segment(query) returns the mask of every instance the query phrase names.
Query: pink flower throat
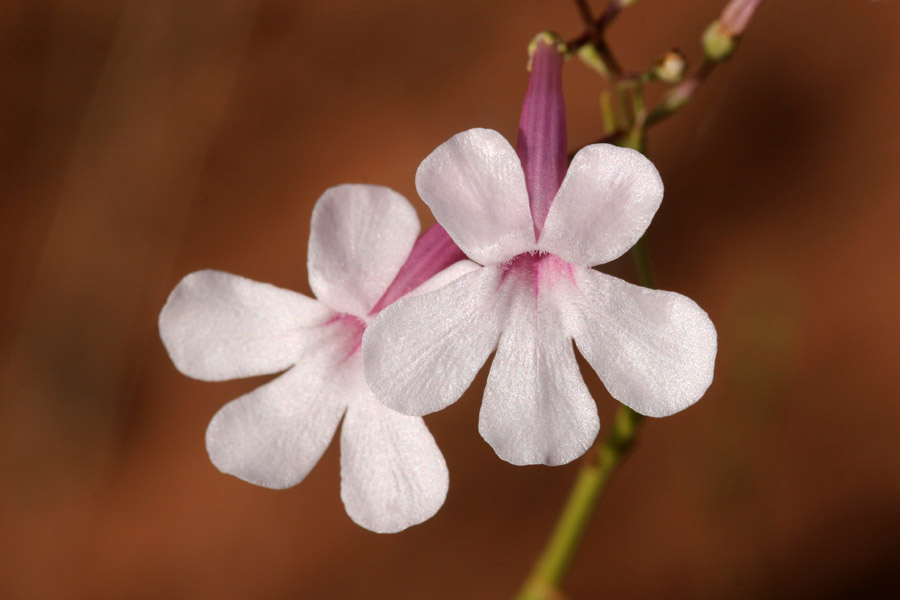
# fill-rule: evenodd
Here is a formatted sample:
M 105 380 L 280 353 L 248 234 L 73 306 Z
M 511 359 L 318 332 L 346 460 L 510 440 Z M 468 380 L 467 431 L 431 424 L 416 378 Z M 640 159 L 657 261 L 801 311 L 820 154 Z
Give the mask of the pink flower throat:
M 561 281 L 574 282 L 574 274 L 571 264 L 553 254 L 534 252 L 520 254 L 501 266 L 502 272 L 500 285 L 509 284 L 524 286 L 531 286 L 535 299 L 542 291 L 546 291 Z
M 324 323 L 323 322 L 322 327 L 326 327 L 334 325 L 340 329 L 346 337 L 346 342 L 349 349 L 343 360 L 347 361 L 360 350 L 362 343 L 362 338 L 366 328 L 366 323 L 360 318 L 347 313 L 339 313 Z

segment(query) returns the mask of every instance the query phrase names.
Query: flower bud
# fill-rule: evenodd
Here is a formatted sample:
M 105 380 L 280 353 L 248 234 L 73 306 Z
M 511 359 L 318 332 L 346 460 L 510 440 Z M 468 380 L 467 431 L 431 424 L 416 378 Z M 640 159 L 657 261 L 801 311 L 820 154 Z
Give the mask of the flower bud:
M 737 45 L 737 38 L 726 31 L 720 20 L 715 20 L 705 31 L 702 38 L 702 44 L 706 57 L 712 61 L 721 62 L 728 59 L 734 51 Z
M 717 62 L 721 62 L 727 60 L 735 50 L 739 39 L 743 33 L 756 10 L 762 4 L 763 0 L 731 0 L 724 9 L 719 19 L 713 22 L 704 32 L 702 40 L 704 51 L 708 59 Z
M 673 49 L 655 62 L 651 69 L 651 73 L 655 78 L 667 83 L 677 83 L 683 80 L 687 69 L 687 60 L 683 53 L 676 49 Z
M 698 78 L 694 77 L 681 83 L 670 90 L 666 94 L 663 98 L 662 107 L 666 113 L 674 112 L 684 106 L 690 99 L 696 90 L 700 82 Z

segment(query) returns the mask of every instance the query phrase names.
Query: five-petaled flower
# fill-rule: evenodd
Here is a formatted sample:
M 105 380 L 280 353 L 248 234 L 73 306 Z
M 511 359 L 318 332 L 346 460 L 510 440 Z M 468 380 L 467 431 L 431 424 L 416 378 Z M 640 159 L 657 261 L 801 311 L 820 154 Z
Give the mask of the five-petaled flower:
M 212 381 L 284 372 L 271 382 L 224 406 L 210 422 L 205 439 L 210 458 L 220 470 L 255 484 L 272 488 L 285 488 L 299 483 L 321 457 L 343 416 L 341 436 L 341 496 L 351 519 L 376 532 L 395 532 L 430 518 L 445 501 L 449 477 L 445 462 L 423 420 L 389 410 L 374 399 L 364 380 L 359 344 L 367 323 L 388 298 L 403 294 L 434 273 L 437 263 L 449 264 L 462 256 L 440 251 L 442 230 L 433 229 L 416 243 L 420 223 L 412 206 L 399 194 L 379 186 L 345 185 L 327 190 L 313 210 L 309 241 L 308 264 L 310 286 L 318 299 L 218 271 L 199 271 L 186 276 L 173 291 L 159 317 L 161 337 L 176 367 L 190 377 Z M 465 260 L 440 271 L 415 291 L 421 293 L 443 284 L 471 268 Z M 415 264 L 398 278 L 415 244 L 430 265 Z
M 621 256 L 640 239 L 661 203 L 664 188 L 655 166 L 638 152 L 600 143 L 580 149 L 566 171 L 565 121 L 560 80 L 562 59 L 553 44 L 537 42 L 531 79 L 523 110 L 517 151 L 496 131 L 475 128 L 452 137 L 423 161 L 415 178 L 419 194 L 464 253 L 482 267 L 435 291 L 398 301 L 379 314 L 367 328 L 362 342 L 367 382 L 377 397 L 391 408 L 410 415 L 423 415 L 442 409 L 457 400 L 495 349 L 480 414 L 479 431 L 501 458 L 516 464 L 564 464 L 585 453 L 600 429 L 597 409 L 578 370 L 572 340 L 615 398 L 643 415 L 666 416 L 697 402 L 712 381 L 718 336 L 707 314 L 685 295 L 639 287 L 591 269 Z

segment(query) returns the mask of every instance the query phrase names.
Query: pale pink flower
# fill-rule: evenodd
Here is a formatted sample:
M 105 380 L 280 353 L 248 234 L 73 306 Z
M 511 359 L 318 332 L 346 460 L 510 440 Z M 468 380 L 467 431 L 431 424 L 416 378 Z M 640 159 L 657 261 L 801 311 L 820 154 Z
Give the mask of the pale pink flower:
M 420 166 L 415 180 L 420 195 L 459 247 L 481 267 L 430 293 L 402 299 L 382 311 L 367 328 L 363 340 L 363 356 L 369 388 L 389 407 L 408 415 L 425 415 L 456 402 L 495 349 L 480 414 L 479 431 L 501 458 L 516 464 L 562 464 L 581 456 L 592 444 L 600 428 L 597 409 L 578 370 L 572 340 L 615 398 L 643 415 L 661 417 L 680 411 L 698 400 L 712 381 L 717 342 L 715 328 L 705 312 L 684 295 L 639 287 L 591 269 L 623 255 L 643 234 L 663 199 L 663 184 L 653 164 L 638 152 L 600 143 L 582 148 L 566 168 L 565 118 L 560 79 L 562 59 L 553 44 L 538 43 L 522 116 L 517 151 L 496 130 L 474 129 L 458 134 L 437 148 Z
M 416 242 L 420 224 L 412 206 L 399 194 L 379 186 L 345 185 L 328 190 L 316 203 L 311 222 L 308 258 L 309 283 L 317 299 L 219 271 L 199 271 L 184 277 L 171 294 L 159 317 L 160 335 L 176 367 L 186 375 L 209 382 L 283 372 L 279 377 L 222 407 L 207 428 L 206 443 L 211 460 L 221 471 L 268 488 L 286 488 L 300 483 L 325 451 L 341 420 L 341 496 L 349 516 L 359 525 L 378 532 L 395 532 L 428 519 L 443 505 L 449 483 L 445 460 L 421 418 L 402 415 L 384 407 L 371 394 L 364 380 L 360 348 L 363 331 L 377 309 L 417 287 L 420 293 L 443 284 L 471 268 L 466 260 L 434 273 L 462 257 L 441 228 L 433 228 Z

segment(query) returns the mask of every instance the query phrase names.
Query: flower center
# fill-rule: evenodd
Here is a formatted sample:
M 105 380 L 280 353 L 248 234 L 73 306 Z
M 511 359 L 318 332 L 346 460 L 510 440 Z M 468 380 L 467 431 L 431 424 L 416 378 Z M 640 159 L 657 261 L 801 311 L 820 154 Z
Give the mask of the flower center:
M 546 292 L 561 281 L 574 281 L 572 265 L 555 255 L 547 253 L 531 252 L 518 255 L 502 266 L 501 285 L 513 285 L 531 288 L 535 298 L 542 292 Z
M 367 324 L 360 318 L 347 313 L 340 313 L 326 322 L 323 326 L 333 326 L 340 329 L 345 345 L 348 349 L 346 354 L 343 360 L 345 361 L 349 359 L 357 353 L 361 347 L 363 334 Z

